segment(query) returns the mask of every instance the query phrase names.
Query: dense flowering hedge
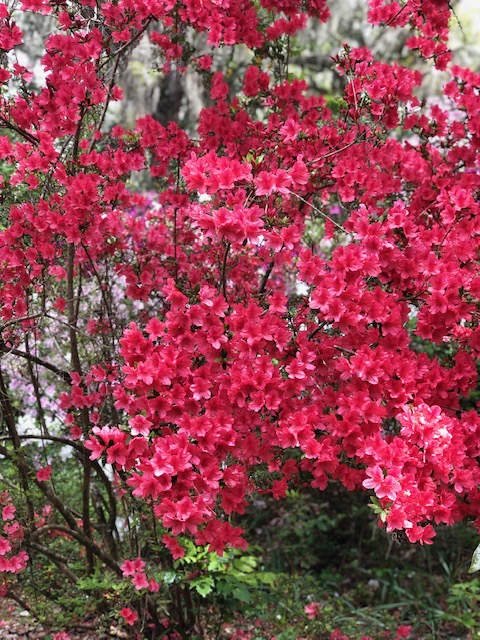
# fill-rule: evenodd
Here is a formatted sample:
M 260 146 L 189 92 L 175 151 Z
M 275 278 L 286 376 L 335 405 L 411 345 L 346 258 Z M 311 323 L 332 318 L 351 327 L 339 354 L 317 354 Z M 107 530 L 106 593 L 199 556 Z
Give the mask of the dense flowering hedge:
M 451 64 L 447 43 L 450 6 L 442 0 L 369 1 L 369 22 L 389 28 L 411 28 L 409 47 L 448 74 L 440 104 L 424 107 L 415 96 L 423 75 L 418 71 L 376 60 L 368 50 L 345 47 L 331 60 L 346 84 L 343 98 L 332 111 L 324 97 L 310 94 L 307 82 L 288 73 L 289 40 L 313 19 L 329 20 L 326 1 L 120 0 L 24 0 L 17 5 L 0 4 L 0 46 L 5 64 L 0 71 L 0 148 L 3 161 L 3 228 L 0 234 L 0 396 L 5 433 L 0 453 L 17 467 L 20 491 L 2 491 L 0 563 L 4 594 L 20 596 L 14 579 L 38 553 L 65 566 L 54 544 L 66 537 L 84 551 L 88 570 L 99 564 L 132 582 L 159 631 L 154 602 L 159 587 L 134 543 L 128 550 L 118 534 L 118 504 L 135 504 L 143 513 L 143 532 L 181 559 L 187 537 L 221 555 L 227 546 L 247 547 L 236 513 L 242 515 L 253 493 L 266 492 L 280 499 L 292 484 L 324 489 L 330 481 L 371 492 L 380 523 L 389 531 L 404 530 L 410 541 L 431 544 L 437 526 L 471 518 L 479 526 L 480 418 L 468 395 L 476 386 L 480 336 L 479 210 L 480 76 Z M 115 80 L 121 61 L 142 38 L 148 38 L 164 59 L 164 72 L 189 68 L 202 75 L 211 97 L 192 136 L 174 122 L 164 127 L 149 115 L 138 119 L 133 130 L 105 127 L 108 104 L 123 99 Z M 19 430 L 19 414 L 31 412 L 43 440 L 74 450 L 82 501 L 80 513 L 64 499 L 48 460 L 35 459 L 28 436 Z M 16 49 L 25 46 L 19 25 L 28 11 L 54 18 L 55 30 L 45 41 L 43 86 L 32 84 L 32 72 L 17 62 Z M 251 53 L 241 92 L 232 96 L 227 69 L 216 68 L 216 49 L 242 46 Z M 129 176 L 149 171 L 156 193 L 143 195 L 131 192 Z M 207 44 L 199 53 L 191 47 L 193 32 L 204 32 Z M 135 625 L 138 615 L 126 606 L 121 612 L 128 624 Z M 95 490 L 103 495 L 102 522 L 95 502 Z M 434 346 L 448 343 L 448 354 Z

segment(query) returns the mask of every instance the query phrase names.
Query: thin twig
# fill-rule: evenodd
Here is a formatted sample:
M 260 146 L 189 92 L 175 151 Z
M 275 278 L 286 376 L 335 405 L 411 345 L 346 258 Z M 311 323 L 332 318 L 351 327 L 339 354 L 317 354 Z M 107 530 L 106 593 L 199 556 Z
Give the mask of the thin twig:
M 31 547 L 35 550 L 51 559 L 56 565 L 63 574 L 67 576 L 70 581 L 74 584 L 76 584 L 78 580 L 74 573 L 68 568 L 67 563 L 70 561 L 66 557 L 53 551 L 46 547 L 35 542 L 31 542 Z
M 29 142 L 33 144 L 38 145 L 39 144 L 39 140 L 37 137 L 22 129 L 16 125 L 10 122 L 4 117 L 0 115 L 0 121 L 4 123 L 3 125 L 0 125 L 0 127 L 4 127 L 10 129 L 14 131 Z
M 20 440 L 47 440 L 53 442 L 57 442 L 66 445 L 68 445 L 82 453 L 84 452 L 84 447 L 82 443 L 58 436 L 54 436 L 50 434 L 46 436 L 40 435 L 27 434 L 23 434 L 18 436 Z M 10 436 L 5 436 L 0 438 L 0 442 L 10 440 Z
M 347 231 L 340 225 L 334 221 L 326 214 L 319 209 L 314 205 L 306 200 L 301 196 L 292 191 L 289 190 L 289 193 L 294 196 L 301 200 L 305 204 L 306 204 L 312 208 L 312 209 L 326 220 L 330 222 L 334 226 L 344 233 Z
M 310 340 L 314 338 L 324 327 L 327 323 L 324 321 L 323 321 L 318 324 L 318 325 L 307 337 L 308 340 Z
M 107 94 L 101 115 L 92 137 L 91 142 L 89 146 L 88 153 L 91 153 L 95 145 L 96 141 L 95 134 L 100 131 L 105 119 L 109 104 L 110 104 L 111 96 L 114 87 L 116 75 L 121 55 L 117 54 L 112 72 L 112 75 L 108 89 Z
M 82 379 L 83 373 L 78 348 L 77 335 L 75 330 L 78 316 L 74 303 L 74 278 L 75 256 L 75 245 L 69 242 L 67 252 L 67 300 L 68 314 L 71 363 L 73 369 Z M 83 522 L 82 526 L 85 539 L 91 540 L 90 504 L 91 461 L 85 452 L 83 462 L 82 510 L 82 518 Z M 89 424 L 89 410 L 85 407 L 80 411 L 83 434 L 87 435 Z M 94 568 L 94 560 L 92 548 L 86 544 L 86 553 L 89 572 L 92 573 Z
M 117 575 L 122 576 L 122 572 L 117 562 L 107 553 L 94 542 L 92 538 L 86 536 L 77 523 L 77 518 L 67 506 L 63 502 L 46 482 L 38 481 L 32 468 L 26 467 L 24 462 L 20 462 L 24 469 L 29 475 L 31 479 L 42 492 L 52 505 L 69 525 L 69 533 L 73 535 L 80 542 L 106 565 L 110 569 Z M 0 454 L 11 461 L 13 457 L 6 447 L 0 446 Z M 15 460 L 19 465 L 19 458 Z
M 222 292 L 225 299 L 228 302 L 226 286 L 226 269 L 228 256 L 231 244 L 227 241 L 225 245 L 225 250 L 222 265 L 222 269 L 221 280 Z
M 272 260 L 268 265 L 266 270 L 263 276 L 257 295 L 260 296 L 264 293 L 269 278 L 274 266 L 274 261 Z
M 54 365 L 32 354 L 25 352 L 13 347 L 8 347 L 4 342 L 0 340 L 0 351 L 8 355 L 12 354 L 23 358 L 33 363 L 35 363 L 51 371 L 68 383 L 71 384 L 71 377 L 69 373 L 60 369 Z
M 89 261 L 100 288 L 101 296 L 105 306 L 109 324 L 112 337 L 112 355 L 115 351 L 115 334 L 112 317 L 113 313 L 105 292 L 101 279 L 95 264 L 92 259 L 85 244 L 82 241 L 82 246 Z
M 347 355 L 355 356 L 355 352 L 353 351 L 337 345 L 334 345 L 334 348 L 338 350 Z
M 135 42 L 141 37 L 151 23 L 154 18 L 150 17 L 145 24 L 130 41 L 126 43 L 119 49 L 115 53 L 116 56 L 119 56 Z M 99 65 L 98 70 L 100 70 L 110 62 L 110 58 Z
M 21 317 L 10 320 L 0 325 L 0 332 L 4 331 L 6 328 L 12 325 L 24 322 L 40 317 L 41 317 L 45 314 L 43 312 L 39 312 L 41 313 L 38 313 Z
M 316 163 L 333 156 L 338 154 L 356 144 L 360 141 L 362 137 L 366 137 L 364 132 L 353 141 L 342 147 L 338 149 L 334 149 L 334 150 L 326 154 L 315 159 L 306 162 L 307 166 L 308 165 Z

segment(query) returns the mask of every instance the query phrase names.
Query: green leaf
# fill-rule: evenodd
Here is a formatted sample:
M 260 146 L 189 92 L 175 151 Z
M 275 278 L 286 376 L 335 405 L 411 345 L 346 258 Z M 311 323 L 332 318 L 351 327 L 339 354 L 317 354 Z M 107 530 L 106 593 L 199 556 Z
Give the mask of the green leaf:
M 472 558 L 470 566 L 468 571 L 469 573 L 473 573 L 480 570 L 480 543 L 476 548 L 472 556 Z
M 199 594 L 203 597 L 205 597 L 213 591 L 214 581 L 212 577 L 208 576 L 204 577 L 192 581 L 192 585 Z
M 257 564 L 257 560 L 252 556 L 244 556 L 239 558 L 235 559 L 233 564 L 236 569 L 244 573 L 249 573 L 253 572 L 256 568 Z
M 226 597 L 231 595 L 234 588 L 234 585 L 230 582 L 222 579 L 217 582 L 216 588 L 218 593 L 223 596 Z
M 389 512 L 390 506 L 394 503 L 388 503 L 384 509 L 380 502 L 376 496 L 372 496 L 370 500 L 369 508 L 373 510 L 375 514 L 379 516 L 381 521 L 385 523 L 387 517 Z
M 274 586 L 276 578 L 276 574 L 275 574 L 271 572 L 259 572 L 257 575 L 258 580 L 264 584 L 266 584 L 270 586 Z
M 207 567 L 207 571 L 218 571 L 224 569 L 226 564 L 228 563 L 228 559 L 224 557 L 220 557 L 216 554 L 211 553 Z
M 163 575 L 163 579 L 164 583 L 168 585 L 174 583 L 177 576 L 177 574 L 173 571 L 165 571 Z
M 233 596 L 237 599 L 244 603 L 249 604 L 251 601 L 251 595 L 247 588 L 243 586 L 238 586 L 240 587 L 235 588 L 233 592 Z

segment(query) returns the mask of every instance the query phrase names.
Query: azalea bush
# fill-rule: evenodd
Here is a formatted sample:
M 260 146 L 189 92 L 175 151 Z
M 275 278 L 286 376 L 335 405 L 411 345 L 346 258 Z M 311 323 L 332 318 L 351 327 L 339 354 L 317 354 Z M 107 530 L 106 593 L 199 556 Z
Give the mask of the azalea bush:
M 36 613 L 35 591 L 42 583 L 44 601 L 55 600 L 47 615 L 69 610 L 66 588 L 84 595 L 85 607 L 148 638 L 206 633 L 200 603 L 215 589 L 221 599 L 248 602 L 251 590 L 267 588 L 273 578 L 247 578 L 258 561 L 249 554 L 242 518 L 248 505 L 265 495 L 280 500 L 291 490 L 324 490 L 331 482 L 369 493 L 379 526 L 414 543 L 432 544 L 437 526 L 468 520 L 480 527 L 480 421 L 474 400 L 480 344 L 479 202 L 480 76 L 453 64 L 448 47 L 449 3 L 437 0 L 369 0 L 369 24 L 407 30 L 413 59 L 445 72 L 442 98 L 429 103 L 416 97 L 423 81 L 420 71 L 375 59 L 370 51 L 345 46 L 332 53 L 332 66 L 344 81 L 344 96 L 335 103 L 309 91 L 308 79 L 290 73 L 290 51 L 296 34 L 316 20 L 329 21 L 327 1 L 262 0 L 181 2 L 162 0 L 25 0 L 0 4 L 2 205 L 0 241 L 0 379 L 2 475 L 0 549 L 1 592 Z M 165 73 L 189 71 L 201 78 L 210 96 L 194 132 L 144 115 L 132 130 L 111 122 L 111 104 L 122 100 L 118 72 L 140 41 L 154 47 Z M 52 21 L 37 79 L 17 54 L 28 49 L 20 27 L 32 12 Z M 249 56 L 245 76 L 231 81 L 232 69 L 218 66 L 220 50 Z M 135 192 L 138 177 L 152 186 L 148 193 Z

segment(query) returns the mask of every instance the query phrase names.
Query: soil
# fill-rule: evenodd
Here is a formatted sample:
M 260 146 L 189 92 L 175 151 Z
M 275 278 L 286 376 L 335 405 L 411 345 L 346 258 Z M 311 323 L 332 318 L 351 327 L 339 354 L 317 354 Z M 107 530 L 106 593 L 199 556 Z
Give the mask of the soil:
M 7 599 L 0 598 L 0 640 L 54 640 L 56 634 L 60 634 L 61 630 L 57 629 L 53 630 L 45 628 L 26 611 L 21 609 L 15 602 Z M 94 623 L 90 622 L 75 629 L 69 629 L 67 637 L 60 636 L 59 640 L 111 640 L 114 638 L 119 638 L 123 640 L 128 640 L 129 636 L 128 632 L 113 626 L 108 634 L 97 631 Z

